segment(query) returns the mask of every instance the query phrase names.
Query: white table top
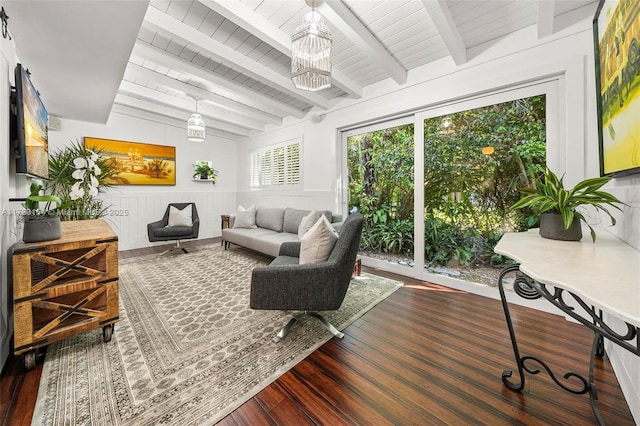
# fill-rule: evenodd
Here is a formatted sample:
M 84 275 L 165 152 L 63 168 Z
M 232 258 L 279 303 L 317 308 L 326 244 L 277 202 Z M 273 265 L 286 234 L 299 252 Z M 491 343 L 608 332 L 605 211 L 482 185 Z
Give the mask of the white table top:
M 505 233 L 495 248 L 495 252 L 509 257 L 520 263 L 520 271 L 539 282 L 567 290 L 580 297 L 583 301 L 617 317 L 630 324 L 640 328 L 640 252 L 601 229 L 596 229 L 597 241 L 593 245 L 588 229 L 580 242 L 559 241 L 542 238 L 536 228 L 523 233 Z

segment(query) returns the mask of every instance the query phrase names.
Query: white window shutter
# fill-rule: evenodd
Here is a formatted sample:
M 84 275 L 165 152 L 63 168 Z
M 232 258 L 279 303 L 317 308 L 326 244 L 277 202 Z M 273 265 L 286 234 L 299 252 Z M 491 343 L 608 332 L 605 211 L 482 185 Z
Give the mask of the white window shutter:
M 302 147 L 301 143 L 301 139 L 294 141 L 290 141 L 257 151 L 250 154 L 250 188 L 261 188 L 295 186 L 301 185 L 301 170 L 302 164 L 300 156 Z
M 272 184 L 271 178 L 272 178 L 272 150 L 268 150 L 263 152 L 261 158 L 260 165 L 261 163 L 260 184 L 262 186 L 267 186 Z
M 286 174 L 287 179 L 286 184 L 291 185 L 295 185 L 300 184 L 300 143 L 295 143 L 287 146 L 287 153 L 286 157 L 287 163 L 286 165 L 287 175 Z
M 285 146 L 281 146 L 273 149 L 273 176 L 272 185 L 285 185 Z

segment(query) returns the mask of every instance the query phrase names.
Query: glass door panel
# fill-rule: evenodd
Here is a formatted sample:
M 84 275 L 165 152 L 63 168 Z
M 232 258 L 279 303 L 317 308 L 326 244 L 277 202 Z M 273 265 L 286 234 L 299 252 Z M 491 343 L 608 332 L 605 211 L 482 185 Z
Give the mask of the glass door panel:
M 403 120 L 406 124 L 393 126 L 389 123 L 382 127 L 374 127 L 356 130 L 346 134 L 346 153 L 348 180 L 348 211 L 361 211 L 365 220 L 360 255 L 370 258 L 375 263 L 385 263 L 402 268 L 411 268 L 414 264 L 414 142 L 414 124 Z
M 423 132 L 423 172 L 424 192 L 423 196 L 424 268 L 427 272 L 483 284 L 495 284 L 502 258 L 494 254 L 493 248 L 504 232 L 525 230 L 534 225 L 531 215 L 526 212 L 509 210 L 520 197 L 519 189 L 531 185 L 537 175 L 543 171 L 546 161 L 546 96 L 542 94 L 481 107 L 424 118 L 422 122 Z
M 365 265 L 448 286 L 476 292 L 477 285 L 469 285 L 468 281 L 496 286 L 492 276 L 498 273 L 501 259 L 493 254 L 493 247 L 503 232 L 530 226 L 529 218 L 511 212 L 509 208 L 519 197 L 518 186 L 531 184 L 532 177 L 546 164 L 562 173 L 566 151 L 564 129 L 562 125 L 566 107 L 558 95 L 558 88 L 563 80 L 555 77 L 541 82 L 456 101 L 394 120 L 343 131 L 339 150 L 343 171 L 336 185 L 337 203 L 345 216 L 348 211 L 360 211 L 366 217 L 360 254 Z

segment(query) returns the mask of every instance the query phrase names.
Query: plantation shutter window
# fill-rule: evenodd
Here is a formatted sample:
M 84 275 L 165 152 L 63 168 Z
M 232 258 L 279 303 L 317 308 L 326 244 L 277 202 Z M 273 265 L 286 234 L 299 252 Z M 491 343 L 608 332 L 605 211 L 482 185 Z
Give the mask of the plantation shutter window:
M 260 170 L 259 174 L 260 178 L 260 186 L 266 186 L 271 185 L 272 179 L 271 181 L 272 167 L 272 154 L 271 150 L 261 153 Z
M 296 143 L 287 146 L 287 153 L 286 157 L 287 163 L 286 168 L 287 166 L 287 179 L 286 184 L 291 185 L 296 185 L 300 183 L 300 143 Z
M 272 185 L 284 185 L 285 181 L 285 147 L 278 147 L 273 150 L 273 178 Z
M 250 158 L 250 187 L 254 189 L 277 188 L 289 188 L 296 187 L 301 185 L 301 150 L 302 146 L 300 138 L 276 145 L 251 153 Z

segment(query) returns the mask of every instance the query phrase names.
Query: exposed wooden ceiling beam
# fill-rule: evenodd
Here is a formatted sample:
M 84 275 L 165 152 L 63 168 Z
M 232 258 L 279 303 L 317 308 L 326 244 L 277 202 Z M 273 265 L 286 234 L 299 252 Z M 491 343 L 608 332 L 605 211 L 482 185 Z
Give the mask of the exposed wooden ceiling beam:
M 537 35 L 539 39 L 549 36 L 553 34 L 553 30 L 555 14 L 555 10 L 556 0 L 537 0 Z
M 238 95 L 243 99 L 234 98 L 240 101 L 244 100 L 253 102 L 262 105 L 267 110 L 275 114 L 290 115 L 300 119 L 305 116 L 306 112 L 274 99 L 261 93 L 246 87 L 243 85 L 232 80 L 226 79 L 188 61 L 171 54 L 163 50 L 140 41 L 137 41 L 133 50 L 132 55 L 138 58 L 145 59 L 169 69 L 177 70 L 182 73 L 187 74 L 206 82 L 211 85 L 220 87 Z
M 362 51 L 368 55 L 395 81 L 399 84 L 404 84 L 407 80 L 407 72 L 403 67 L 370 32 L 345 4 L 338 0 L 325 0 L 317 9 L 323 16 L 358 47 Z
M 291 59 L 291 35 L 286 33 L 255 12 L 250 8 L 241 2 L 233 1 L 199 0 L 204 5 L 263 41 L 279 51 Z M 351 97 L 356 98 L 362 98 L 362 87 L 351 79 L 336 67 L 332 67 L 332 84 L 344 91 Z
M 206 101 L 212 103 L 218 110 L 217 115 L 223 120 L 259 130 L 263 130 L 264 125 L 268 123 L 281 125 L 282 121 L 280 118 L 255 109 L 243 104 L 180 81 L 163 74 L 129 63 L 125 72 L 125 80 L 132 81 L 148 81 L 177 92 L 188 95 L 199 101 Z
M 120 85 L 119 95 L 125 92 L 142 97 L 154 102 L 149 102 L 144 100 L 131 97 L 127 100 L 133 99 L 137 101 L 147 102 L 152 105 L 164 104 L 174 112 L 173 116 L 177 118 L 181 116 L 185 116 L 185 124 L 191 114 L 195 109 L 195 105 L 192 101 L 178 98 L 174 96 L 159 92 L 155 90 L 126 81 L 123 81 Z M 226 122 L 207 113 L 207 109 L 198 107 L 198 113 L 204 117 L 206 126 L 243 136 L 249 136 L 257 133 L 256 131 L 240 126 Z M 164 115 L 168 115 L 169 110 L 164 110 Z M 124 104 L 132 106 L 130 102 Z
M 290 79 L 255 61 L 175 18 L 153 7 L 149 7 L 145 16 L 145 24 L 160 33 L 169 33 L 171 37 L 187 45 L 196 46 L 216 61 L 226 65 L 237 71 L 292 97 L 308 103 L 321 109 L 325 110 L 329 108 L 331 104 L 329 100 L 317 94 L 296 89 Z
M 161 106 L 152 104 L 159 109 L 155 111 L 148 110 L 148 106 L 142 105 L 137 105 L 145 101 L 138 100 L 121 94 L 116 96 L 116 102 L 110 111 L 114 113 L 171 126 L 177 128 L 183 128 L 185 131 L 185 141 L 186 139 L 186 129 L 185 120 L 177 118 L 168 111 L 163 111 Z M 230 133 L 207 127 L 206 135 L 235 142 L 244 138 L 235 134 Z M 137 106 L 141 106 L 146 109 L 141 109 Z
M 447 0 L 421 0 L 434 25 L 448 50 L 456 65 L 461 65 L 467 62 L 466 47 L 447 4 Z

